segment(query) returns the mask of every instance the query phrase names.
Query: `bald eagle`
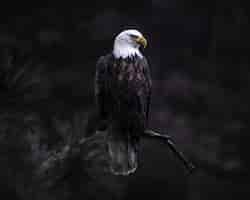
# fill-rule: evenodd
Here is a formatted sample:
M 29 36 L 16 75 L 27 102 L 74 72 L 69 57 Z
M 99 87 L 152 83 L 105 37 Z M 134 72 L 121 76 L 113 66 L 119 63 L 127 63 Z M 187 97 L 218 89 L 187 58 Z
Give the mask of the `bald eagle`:
M 117 35 L 115 39 L 112 53 L 106 55 L 99 58 L 96 66 L 95 85 L 95 94 L 97 107 L 99 118 L 107 123 L 107 148 L 110 159 L 110 169 L 113 174 L 120 175 L 127 175 L 134 172 L 136 170 L 138 163 L 138 154 L 140 138 L 144 131 L 147 125 L 147 121 L 149 113 L 149 108 L 152 82 L 151 79 L 149 66 L 147 60 L 140 51 L 140 46 L 147 47 L 147 41 L 145 38 L 139 31 L 130 29 L 131 30 L 126 30 Z

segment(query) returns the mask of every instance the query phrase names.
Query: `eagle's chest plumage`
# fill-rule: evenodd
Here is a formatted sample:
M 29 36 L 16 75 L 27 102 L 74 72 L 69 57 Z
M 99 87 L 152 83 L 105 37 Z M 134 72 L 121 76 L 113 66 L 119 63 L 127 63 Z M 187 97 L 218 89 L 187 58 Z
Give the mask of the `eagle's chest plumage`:
M 109 99 L 112 116 L 116 118 L 123 119 L 127 122 L 129 118 L 134 121 L 138 121 L 139 117 L 143 121 L 145 121 L 146 105 L 146 101 L 149 88 L 146 75 L 145 67 L 142 63 L 142 59 L 138 58 L 118 59 L 114 59 L 108 67 L 108 77 Z
M 123 96 L 127 96 L 131 98 L 133 98 L 130 96 L 140 96 L 144 93 L 146 92 L 147 88 L 146 76 L 144 67 L 141 63 L 141 59 L 139 58 L 129 58 L 127 59 L 115 59 L 112 66 L 111 64 L 109 67 L 110 79 L 110 85 L 113 90 L 118 94 L 118 93 L 122 93 Z M 119 90 L 120 91 L 115 91 L 115 90 Z

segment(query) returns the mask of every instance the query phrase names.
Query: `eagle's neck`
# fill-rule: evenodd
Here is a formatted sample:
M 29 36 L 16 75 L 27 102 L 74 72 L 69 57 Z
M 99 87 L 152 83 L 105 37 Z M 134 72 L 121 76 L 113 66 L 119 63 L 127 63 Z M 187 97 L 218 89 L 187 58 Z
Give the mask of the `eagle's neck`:
M 115 58 L 131 58 L 137 56 L 141 58 L 143 57 L 143 56 L 140 51 L 139 48 L 133 46 L 128 44 L 123 44 L 114 42 L 116 43 L 114 43 L 113 54 Z

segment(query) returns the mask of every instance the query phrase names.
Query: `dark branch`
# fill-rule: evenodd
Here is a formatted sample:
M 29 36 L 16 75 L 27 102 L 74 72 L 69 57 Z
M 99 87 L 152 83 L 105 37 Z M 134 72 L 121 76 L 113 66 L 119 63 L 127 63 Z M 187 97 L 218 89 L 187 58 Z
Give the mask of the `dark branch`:
M 167 142 L 167 143 L 169 147 L 175 154 L 183 163 L 187 170 L 191 173 L 193 172 L 195 168 L 193 164 L 187 159 L 181 151 L 177 150 L 176 146 L 173 141 L 171 137 L 170 136 L 165 134 L 161 134 L 152 130 L 146 130 L 144 136 L 157 139 L 162 139 Z
M 62 150 L 52 155 L 46 160 L 42 164 L 38 172 L 39 177 L 43 179 L 43 181 L 47 186 L 54 185 L 65 176 L 71 168 L 71 162 L 76 158 L 87 157 L 83 160 L 86 160 L 88 156 L 84 150 L 85 149 L 92 149 L 91 146 L 96 147 L 96 144 L 100 144 L 105 141 L 105 137 L 106 131 L 97 131 L 96 134 L 87 138 L 83 138 L 77 141 L 73 144 L 64 146 Z M 165 141 L 169 147 L 174 153 L 184 164 L 187 169 L 190 173 L 194 170 L 194 166 L 184 155 L 181 151 L 177 150 L 176 146 L 170 136 L 161 134 L 152 130 L 146 130 L 144 136 L 144 137 L 148 137 L 151 139 L 155 139 Z M 89 154 L 91 156 L 91 150 Z M 105 154 L 105 152 L 102 153 Z

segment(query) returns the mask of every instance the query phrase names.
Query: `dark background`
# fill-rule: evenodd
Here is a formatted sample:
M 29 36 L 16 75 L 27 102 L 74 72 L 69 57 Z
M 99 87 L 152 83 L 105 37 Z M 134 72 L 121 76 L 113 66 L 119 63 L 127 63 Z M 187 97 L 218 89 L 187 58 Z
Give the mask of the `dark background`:
M 83 178 L 66 180 L 67 184 L 39 192 L 40 199 L 131 199 L 139 199 L 143 197 L 150 199 L 180 199 L 185 200 L 235 199 L 249 195 L 249 175 L 250 159 L 248 151 L 250 102 L 249 37 L 249 9 L 247 0 L 208 0 L 204 1 L 194 0 L 97 1 L 60 2 L 50 3 L 39 1 L 32 3 L 21 2 L 0 7 L 0 46 L 3 53 L 12 48 L 21 57 L 29 58 L 42 65 L 45 72 L 42 77 L 46 79 L 42 84 L 43 92 L 37 92 L 46 96 L 43 101 L 35 101 L 33 97 L 28 107 L 21 106 L 17 108 L 2 106 L 1 116 L 7 113 L 13 113 L 14 118 L 23 122 L 3 121 L 1 117 L 1 135 L 5 135 L 6 125 L 11 131 L 12 146 L 1 139 L 1 160 L 0 199 L 5 194 L 11 199 L 34 199 L 30 178 L 33 174 L 27 169 L 34 169 L 41 161 L 46 152 L 67 138 L 68 130 L 64 125 L 78 119 L 84 124 L 89 113 L 94 108 L 93 85 L 95 66 L 98 57 L 111 51 L 114 37 L 121 31 L 128 28 L 135 28 L 142 32 L 148 40 L 149 46 L 143 51 L 151 66 L 153 82 L 153 93 L 150 117 L 150 126 L 161 132 L 168 132 L 175 140 L 179 148 L 193 161 L 198 169 L 189 177 L 184 168 L 165 145 L 157 141 L 143 140 L 140 165 L 135 174 L 127 178 L 103 178 L 97 183 L 85 183 L 87 179 L 79 172 Z M 25 119 L 35 115 L 38 119 L 39 125 L 33 138 L 26 145 L 19 142 L 23 140 L 22 129 Z M 46 145 L 43 153 L 40 146 L 35 160 L 22 162 L 16 158 L 30 157 L 21 153 L 24 147 L 33 147 L 27 152 L 34 152 L 35 137 L 39 138 L 39 145 Z M 55 127 L 65 133 L 58 136 L 54 131 Z M 83 126 L 78 124 L 79 129 L 77 133 L 82 134 Z M 1 95 L 1 103 L 5 103 L 5 96 Z M 56 118 L 59 123 L 49 120 Z M 11 151 L 3 149 L 11 146 Z

